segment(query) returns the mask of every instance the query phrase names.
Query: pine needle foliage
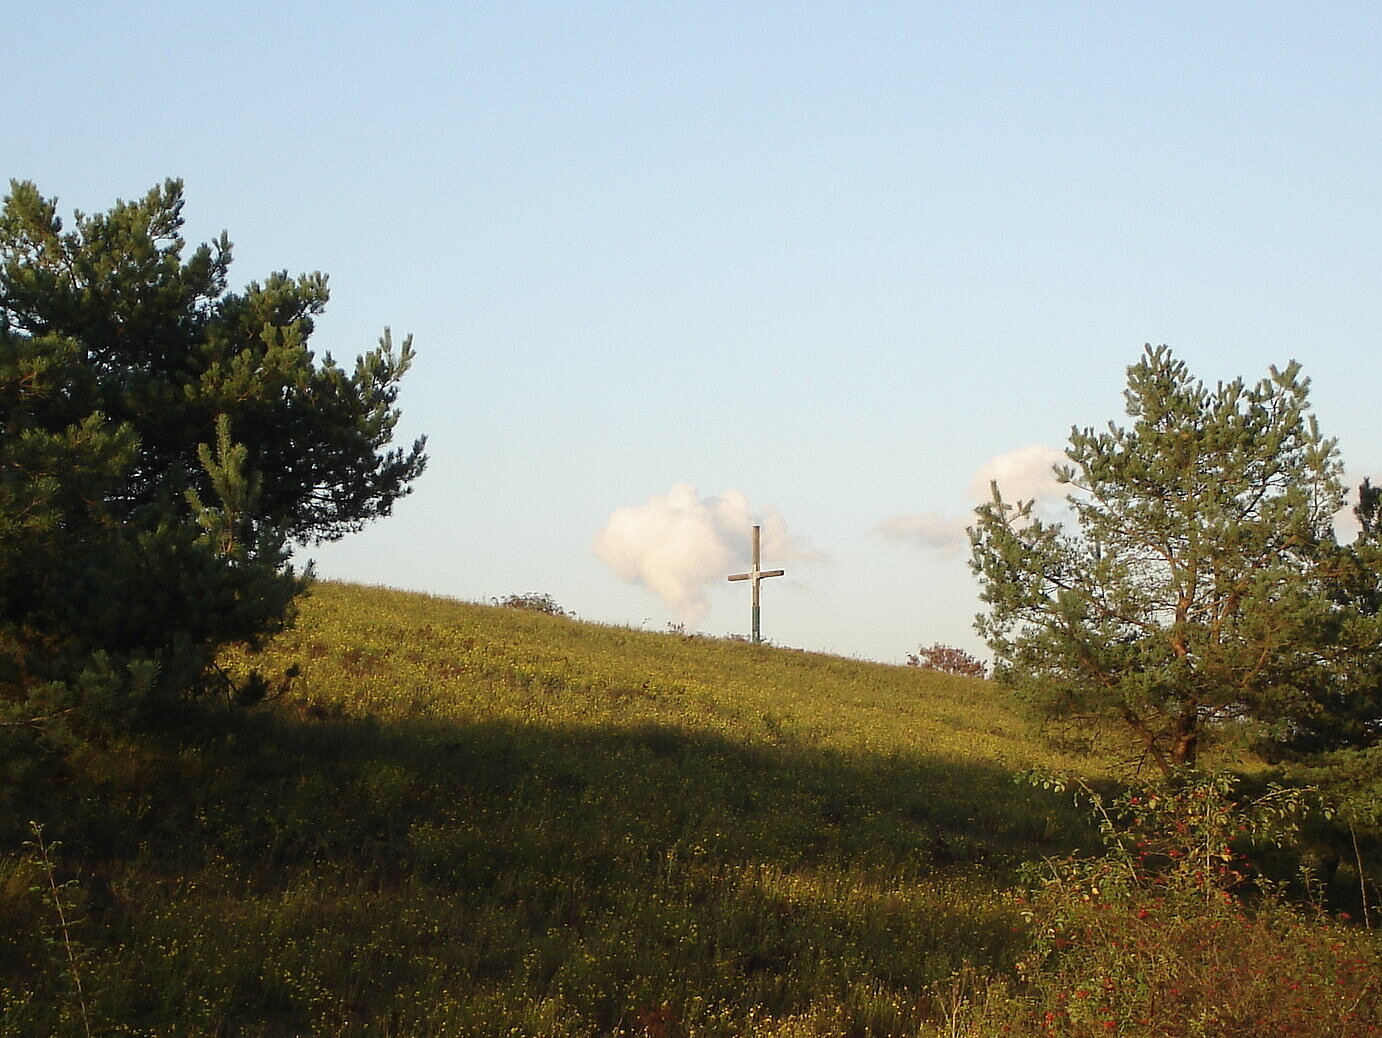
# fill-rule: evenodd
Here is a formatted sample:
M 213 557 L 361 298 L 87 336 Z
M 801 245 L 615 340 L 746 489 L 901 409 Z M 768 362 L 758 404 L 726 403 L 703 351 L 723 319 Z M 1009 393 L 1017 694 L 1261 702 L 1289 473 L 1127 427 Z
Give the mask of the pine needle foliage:
M 972 561 L 987 609 L 976 624 L 995 653 L 995 676 L 1054 716 L 1113 719 L 1124 725 L 1138 753 L 1167 773 L 1196 761 L 1202 734 L 1213 725 L 1251 725 L 1266 743 L 1319 749 L 1350 745 L 1367 736 L 1363 719 L 1380 717 L 1376 673 L 1381 630 L 1376 607 L 1379 570 L 1369 548 L 1337 545 L 1331 522 L 1345 501 L 1337 444 L 1321 434 L 1308 402 L 1308 381 L 1294 362 L 1249 386 L 1240 379 L 1208 389 L 1167 348 L 1150 346 L 1129 370 L 1125 401 L 1131 424 L 1073 430 L 1058 477 L 1070 487 L 1068 523 L 1041 516 L 1031 501 L 1009 503 L 996 485 L 971 531 Z
M 325 276 L 276 273 L 238 293 L 227 290 L 232 246 L 225 235 L 189 250 L 182 236 L 183 184 L 171 179 L 135 201 L 121 201 L 104 213 L 75 216 L 71 230 L 33 183 L 14 181 L 0 211 L 0 724 L 53 728 L 59 719 L 94 721 L 160 716 L 169 704 L 221 686 L 210 661 L 225 643 L 253 642 L 282 629 L 305 582 L 289 563 L 293 546 L 337 538 L 388 512 L 426 465 L 422 439 L 407 449 L 392 448 L 399 381 L 413 360 L 410 341 L 395 349 L 386 330 L 378 348 L 359 356 L 352 374 L 309 350 L 308 341 L 329 297 Z

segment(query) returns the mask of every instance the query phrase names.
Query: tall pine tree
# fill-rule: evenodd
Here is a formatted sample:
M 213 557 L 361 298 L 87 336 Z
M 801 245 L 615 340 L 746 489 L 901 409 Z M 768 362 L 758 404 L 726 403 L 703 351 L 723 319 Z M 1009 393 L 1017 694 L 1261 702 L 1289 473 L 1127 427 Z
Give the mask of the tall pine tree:
M 305 580 L 288 564 L 292 547 L 338 538 L 389 512 L 425 468 L 424 440 L 392 449 L 398 387 L 413 358 L 410 340 L 395 349 L 388 334 L 347 372 L 327 354 L 319 360 L 307 345 L 328 298 L 325 276 L 276 273 L 236 294 L 227 289 L 232 250 L 226 235 L 189 251 L 182 237 L 183 185 L 171 179 L 141 198 L 93 216 L 76 213 L 71 231 L 31 182 L 13 182 L 0 214 L 0 708 L 11 724 L 64 714 L 124 716 L 203 691 L 216 648 L 231 642 L 253 642 L 287 624 Z

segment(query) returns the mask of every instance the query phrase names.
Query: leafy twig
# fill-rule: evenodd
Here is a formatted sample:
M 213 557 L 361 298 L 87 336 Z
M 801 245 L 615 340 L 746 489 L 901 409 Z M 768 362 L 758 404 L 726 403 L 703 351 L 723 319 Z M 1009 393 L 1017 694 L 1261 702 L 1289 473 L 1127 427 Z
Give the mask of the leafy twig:
M 30 844 L 35 850 L 36 860 L 44 875 L 57 919 L 63 947 L 67 960 L 68 970 L 73 982 L 85 1035 L 90 1038 L 91 1030 L 77 958 L 61 893 L 62 885 L 57 884 L 55 878 L 55 865 L 51 854 L 61 844 L 44 842 L 41 823 L 30 821 L 30 830 L 34 837 Z

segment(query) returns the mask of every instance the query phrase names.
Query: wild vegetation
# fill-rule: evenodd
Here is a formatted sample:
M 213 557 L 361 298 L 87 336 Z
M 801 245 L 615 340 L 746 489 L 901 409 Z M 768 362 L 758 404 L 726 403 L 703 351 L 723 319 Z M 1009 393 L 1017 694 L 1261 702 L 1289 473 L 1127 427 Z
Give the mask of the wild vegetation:
M 1031 971 L 1056 915 L 1072 930 L 1087 924 L 1039 893 L 1022 901 L 1024 864 L 1098 850 L 1098 825 L 1068 794 L 1015 780 L 1033 771 L 1074 774 L 1115 795 L 1084 744 L 1059 749 L 990 682 L 725 640 L 597 626 L 539 611 L 475 605 L 398 592 L 320 583 L 303 603 L 299 623 L 254 655 L 228 651 L 219 662 L 230 673 L 299 671 L 278 698 L 250 710 L 188 706 L 165 732 L 74 747 L 55 772 L 12 754 L 0 804 L 0 916 L 0 1033 L 501 1035 L 893 1035 L 1025 1033 L 1026 1022 L 1073 998 L 1060 975 Z M 1379 1019 L 1353 961 L 1378 964 L 1369 934 L 1276 908 L 1312 958 L 1311 976 L 1333 985 L 1347 968 L 1360 1020 Z M 1139 921 L 1123 966 L 1142 948 L 1155 959 L 1162 984 L 1200 925 L 1179 901 L 1147 922 L 1131 900 L 1111 908 Z M 1254 911 L 1198 975 L 1227 971 L 1260 997 L 1277 972 L 1239 973 L 1243 957 L 1285 947 Z M 1357 878 L 1341 865 L 1332 892 L 1346 898 Z M 1123 1021 L 1121 1034 L 1230 1033 L 1141 1029 Z
M 987 664 L 966 651 L 952 646 L 936 643 L 930 646 L 920 646 L 916 653 L 909 653 L 906 658 L 906 665 L 914 667 L 981 679 L 987 676 Z
M 912 1033 L 928 1018 L 928 988 L 968 962 L 1009 968 L 1024 948 L 1018 907 L 1000 897 L 1024 860 L 1092 844 L 1093 834 L 1066 798 L 1012 782 L 1021 769 L 1074 767 L 1079 758 L 1042 749 L 1024 718 L 962 678 L 743 643 L 588 625 L 546 612 L 472 605 L 408 594 L 322 583 L 303 604 L 299 623 L 254 655 L 227 653 L 220 662 L 231 675 L 299 669 L 287 692 L 252 711 L 195 712 L 158 737 L 110 738 L 67 756 L 62 773 L 14 774 L 4 788 L 0 909 L 12 924 L 0 940 L 0 1029 L 9 1034 L 80 1033 L 81 1005 L 95 1033 L 681 1034 Z M 63 892 L 65 922 L 54 911 L 48 878 Z M 39 822 L 47 852 L 36 847 L 29 819 Z

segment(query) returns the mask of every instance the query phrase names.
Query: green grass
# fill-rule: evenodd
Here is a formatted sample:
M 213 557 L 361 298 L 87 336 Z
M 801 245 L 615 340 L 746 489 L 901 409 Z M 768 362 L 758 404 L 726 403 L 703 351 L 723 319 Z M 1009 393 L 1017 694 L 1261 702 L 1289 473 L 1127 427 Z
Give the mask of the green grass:
M 585 624 L 562 617 L 354 586 L 317 584 L 296 626 L 257 656 L 225 659 L 227 671 L 302 669 L 290 692 L 260 708 L 189 717 L 160 736 L 67 750 L 60 773 L 11 766 L 0 809 L 0 1035 L 84 1033 L 51 907 L 32 889 L 48 879 L 23 846 L 32 817 L 59 846 L 54 870 L 77 921 L 69 929 L 93 1033 L 168 1035 L 376 1034 L 381 1035 L 911 1035 L 943 1018 L 935 987 L 965 965 L 1007 971 L 1026 945 L 1017 910 L 1005 896 L 1021 862 L 1096 842 L 1068 799 L 1013 782 L 1014 773 L 1036 766 L 1094 771 L 1088 761 L 1055 753 L 1008 697 L 989 683 L 767 646 Z

